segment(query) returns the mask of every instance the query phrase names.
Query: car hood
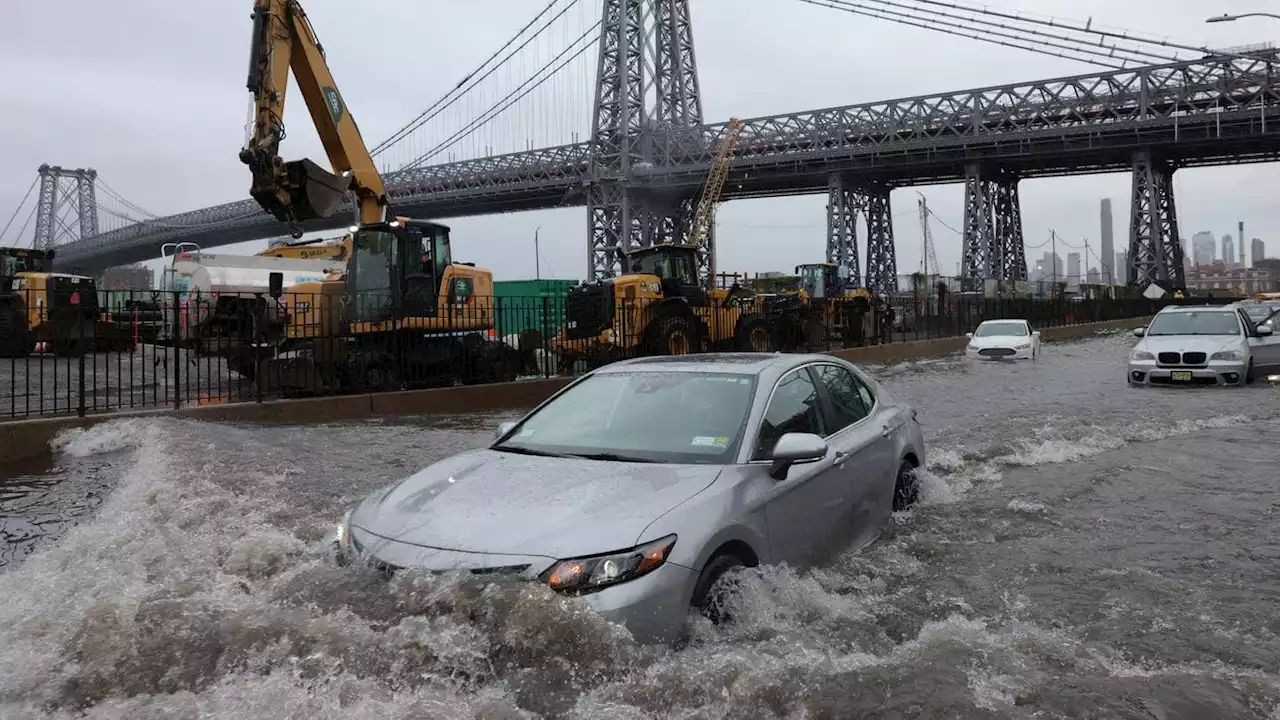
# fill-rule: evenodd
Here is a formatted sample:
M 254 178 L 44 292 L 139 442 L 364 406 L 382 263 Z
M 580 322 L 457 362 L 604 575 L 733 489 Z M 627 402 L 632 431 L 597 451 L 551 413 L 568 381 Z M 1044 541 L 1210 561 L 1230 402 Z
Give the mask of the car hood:
M 1223 349 L 1237 346 L 1240 342 L 1240 336 L 1206 335 L 1174 335 L 1170 336 L 1145 336 L 1136 349 L 1144 350 L 1151 353 L 1170 352 L 1203 352 L 1210 355 Z
M 383 538 L 424 547 L 476 553 L 530 555 L 563 558 L 612 551 L 633 546 L 644 529 L 657 518 L 709 486 L 719 474 L 723 466 L 612 462 L 522 455 L 483 449 L 463 453 L 441 461 L 394 485 L 367 497 L 351 514 L 350 525 Z
M 977 349 L 993 347 L 1014 347 L 1022 343 L 1029 343 L 1032 338 L 1027 336 L 987 336 L 970 338 L 969 345 Z

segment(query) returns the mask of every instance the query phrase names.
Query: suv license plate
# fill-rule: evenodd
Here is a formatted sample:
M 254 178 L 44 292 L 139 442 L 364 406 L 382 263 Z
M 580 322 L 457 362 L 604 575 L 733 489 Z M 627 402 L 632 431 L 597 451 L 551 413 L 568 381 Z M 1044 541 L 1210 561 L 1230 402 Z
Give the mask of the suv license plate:
M 1192 378 L 1192 373 L 1188 371 L 1171 371 L 1171 378 L 1173 381 L 1190 382 Z

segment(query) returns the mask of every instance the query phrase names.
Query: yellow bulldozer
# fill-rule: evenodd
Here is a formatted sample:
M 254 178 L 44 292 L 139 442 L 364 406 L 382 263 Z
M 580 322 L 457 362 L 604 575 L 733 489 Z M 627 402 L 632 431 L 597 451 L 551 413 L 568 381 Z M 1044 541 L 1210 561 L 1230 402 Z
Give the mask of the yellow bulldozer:
M 871 294 L 864 288 L 850 288 L 838 265 L 832 262 L 803 264 L 794 267 L 798 282 L 796 291 L 778 293 L 761 299 L 762 312 L 777 330 L 780 345 L 787 350 L 824 345 L 831 337 L 848 344 L 861 342 L 864 321 L 871 307 Z
M 47 347 L 57 355 L 78 356 L 88 352 L 133 350 L 133 337 L 100 308 L 96 282 L 90 277 L 52 271 L 54 250 L 0 248 L 0 357 L 24 357 L 37 348 Z

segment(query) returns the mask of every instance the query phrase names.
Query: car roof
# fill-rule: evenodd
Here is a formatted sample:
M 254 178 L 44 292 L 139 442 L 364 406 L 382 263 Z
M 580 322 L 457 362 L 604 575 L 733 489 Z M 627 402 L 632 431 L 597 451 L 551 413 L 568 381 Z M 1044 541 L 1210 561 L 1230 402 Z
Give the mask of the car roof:
M 1019 318 L 1003 318 L 999 319 L 990 319 L 982 321 L 979 325 L 1002 323 L 1027 323 L 1027 320 Z
M 1176 313 L 1200 311 L 1224 311 L 1229 312 L 1235 309 L 1234 304 L 1230 305 L 1190 305 L 1168 306 L 1160 310 L 1159 313 Z
M 720 353 L 702 353 L 668 356 L 648 356 L 615 362 L 597 369 L 595 373 L 618 373 L 652 371 L 695 372 L 710 372 L 760 376 L 766 380 L 781 375 L 794 368 L 813 362 L 840 362 L 839 358 L 827 354 L 807 353 L 724 352 Z

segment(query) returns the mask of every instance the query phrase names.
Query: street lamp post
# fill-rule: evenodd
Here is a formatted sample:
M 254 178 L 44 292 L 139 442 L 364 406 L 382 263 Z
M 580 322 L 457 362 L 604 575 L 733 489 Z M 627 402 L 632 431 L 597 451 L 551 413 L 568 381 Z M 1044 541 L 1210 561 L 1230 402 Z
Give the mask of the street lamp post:
M 1230 22 L 1240 19 L 1252 17 L 1266 17 L 1276 19 L 1280 19 L 1280 14 L 1261 12 L 1252 12 L 1234 15 L 1226 14 L 1219 16 L 1208 17 L 1205 21 L 1207 23 Z

